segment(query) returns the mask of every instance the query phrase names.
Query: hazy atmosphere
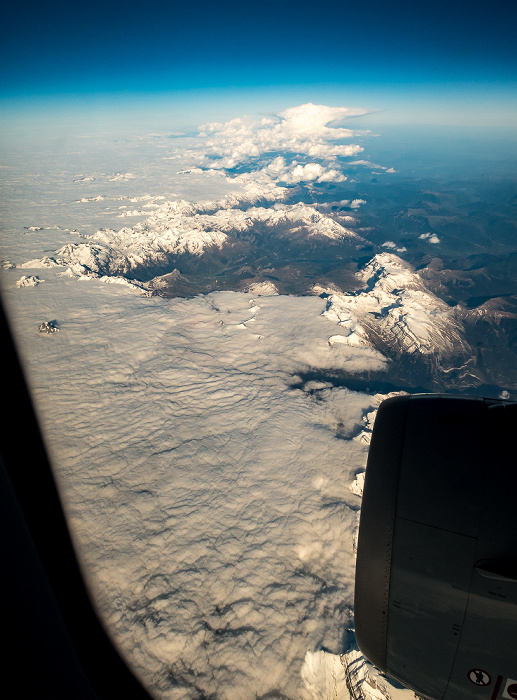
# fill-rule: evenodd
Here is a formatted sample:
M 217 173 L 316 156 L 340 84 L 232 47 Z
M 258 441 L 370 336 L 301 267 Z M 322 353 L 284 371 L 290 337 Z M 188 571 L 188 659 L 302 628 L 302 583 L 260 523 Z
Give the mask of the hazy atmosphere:
M 19 51 L 21 10 L 11 6 L 6 16 L 1 107 L 2 293 L 26 370 L 73 534 L 98 605 L 128 660 L 154 697 L 172 699 L 349 698 L 351 660 L 357 660 L 355 682 L 367 700 L 388 696 L 367 694 L 364 663 L 354 645 L 353 591 L 355 542 L 370 435 L 379 401 L 391 393 L 432 391 L 516 398 L 517 308 L 515 61 L 510 10 L 497 2 L 488 14 L 481 4 L 439 3 L 425 11 L 412 3 L 368 4 L 368 11 L 343 3 L 320 10 L 294 3 L 264 3 L 247 13 L 235 2 L 189 8 L 152 2 L 145 7 L 108 5 L 71 8 L 56 4 L 24 14 L 24 51 Z M 389 689 L 392 698 L 413 697 L 410 691 Z

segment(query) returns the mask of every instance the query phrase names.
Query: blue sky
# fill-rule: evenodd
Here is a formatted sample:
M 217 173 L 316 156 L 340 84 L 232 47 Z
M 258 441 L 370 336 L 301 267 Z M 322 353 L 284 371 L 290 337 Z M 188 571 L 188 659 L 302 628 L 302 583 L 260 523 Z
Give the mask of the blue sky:
M 175 106 L 186 121 L 212 111 L 224 118 L 247 110 L 278 109 L 303 101 L 361 105 L 378 110 L 389 120 L 460 122 L 466 118 L 476 123 L 511 124 L 517 102 L 517 53 L 514 34 L 517 23 L 517 3 L 450 0 L 446 2 L 392 1 L 310 3 L 277 0 L 246 4 L 241 1 L 200 2 L 149 0 L 144 3 L 50 1 L 10 5 L 2 18 L 0 90 L 4 109 L 33 108 L 35 104 L 65 105 L 69 110 L 86 105 L 129 106 L 150 114 L 164 105 Z

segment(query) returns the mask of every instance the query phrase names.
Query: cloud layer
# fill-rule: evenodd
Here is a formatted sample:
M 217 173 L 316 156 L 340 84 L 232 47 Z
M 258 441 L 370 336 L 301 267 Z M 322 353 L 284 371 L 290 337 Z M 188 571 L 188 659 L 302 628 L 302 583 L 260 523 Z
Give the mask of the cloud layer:
M 367 446 L 354 438 L 364 427 L 363 417 L 377 404 L 373 397 L 315 382 L 305 386 L 296 380 L 296 373 L 311 368 L 379 369 L 384 359 L 369 347 L 332 346 L 327 340 L 338 327 L 321 314 L 325 301 L 316 297 L 262 297 L 226 292 L 188 300 L 133 297 L 122 289 L 91 282 L 87 287 L 52 270 L 48 283 L 54 307 L 59 309 L 60 332 L 44 343 L 30 331 L 42 312 L 38 304 L 20 312 L 27 349 L 37 351 L 30 366 L 47 435 L 63 487 L 68 510 L 97 599 L 115 635 L 143 679 L 163 698 L 195 698 L 200 694 L 239 699 L 277 692 L 289 697 L 314 698 L 301 676 L 306 652 L 324 648 L 338 655 L 352 617 L 353 536 L 357 523 L 358 497 L 349 490 L 357 472 L 364 469 Z
M 205 125 L 205 134 L 162 158 L 144 142 L 128 156 L 126 143 L 116 146 L 117 158 L 100 143 L 95 158 L 85 151 L 80 163 L 56 164 L 43 153 L 27 155 L 25 220 L 5 239 L 10 256 L 44 270 L 45 284 L 15 287 L 21 271 L 5 269 L 9 299 L 68 514 L 97 603 L 128 658 L 156 696 L 175 700 L 214 696 L 226 700 L 271 696 L 315 700 L 327 683 L 324 654 L 332 654 L 330 669 L 347 646 L 347 628 L 352 624 L 354 543 L 360 499 L 350 488 L 365 467 L 367 444 L 363 431 L 378 399 L 319 381 L 304 384 L 299 375 L 308 370 L 355 372 L 383 369 L 387 361 L 365 341 L 344 343 L 342 318 L 322 315 L 327 303 L 318 297 L 262 296 L 228 292 L 175 300 L 141 296 L 138 288 L 127 279 L 82 274 L 113 274 L 111 253 L 131 269 L 156 252 L 158 243 L 216 245 L 232 232 L 252 226 L 276 227 L 310 236 L 356 240 L 358 236 L 309 205 L 285 203 L 286 185 L 311 185 L 345 179 L 341 160 L 362 150 L 338 121 L 363 111 L 307 105 L 286 110 L 273 119 Z M 37 206 L 32 192 L 41 172 L 49 184 Z M 146 219 L 115 232 L 121 213 Z M 40 333 L 37 328 L 50 319 L 58 321 L 59 333 Z M 340 201 L 355 211 L 364 201 Z M 76 271 L 63 275 L 63 261 Z M 260 286 L 254 293 L 272 292 L 271 287 Z

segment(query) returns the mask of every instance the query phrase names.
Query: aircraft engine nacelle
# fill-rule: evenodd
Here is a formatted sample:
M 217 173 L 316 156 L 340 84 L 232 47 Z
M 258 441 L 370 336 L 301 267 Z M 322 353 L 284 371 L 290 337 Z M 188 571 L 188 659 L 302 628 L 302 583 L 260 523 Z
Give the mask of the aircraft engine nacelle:
M 422 395 L 392 397 L 383 402 L 378 410 L 368 459 L 359 532 L 355 593 L 355 619 L 357 643 L 365 656 L 382 671 L 428 699 L 437 700 L 498 700 L 517 696 L 517 404 L 483 398 Z

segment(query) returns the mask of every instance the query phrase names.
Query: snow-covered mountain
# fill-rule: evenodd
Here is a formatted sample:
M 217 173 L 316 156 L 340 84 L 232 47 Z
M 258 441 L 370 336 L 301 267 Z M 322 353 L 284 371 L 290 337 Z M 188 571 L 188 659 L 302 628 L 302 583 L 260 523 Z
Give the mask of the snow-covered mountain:
M 366 241 L 353 231 L 344 227 L 331 217 L 304 203 L 293 204 L 277 203 L 269 207 L 235 208 L 230 204 L 212 209 L 214 202 L 194 204 L 185 200 L 165 202 L 134 227 L 123 227 L 119 231 L 103 228 L 79 241 L 70 242 L 56 251 L 55 256 L 27 262 L 24 267 L 68 266 L 67 274 L 124 282 L 126 275 L 140 292 L 167 294 L 168 290 L 177 289 L 173 296 L 191 292 L 192 285 L 181 269 L 188 259 L 201 259 L 209 266 L 214 254 L 232 254 L 242 261 L 249 250 L 255 252 L 266 238 L 268 245 L 309 245 L 313 243 L 364 245 Z M 314 285 L 313 293 L 324 293 L 328 298 L 324 315 L 338 325 L 338 332 L 329 337 L 329 346 L 372 346 L 393 359 L 403 357 L 417 362 L 423 359 L 431 376 L 469 365 L 465 358 L 473 355 L 464 332 L 465 313 L 461 309 L 450 307 L 429 289 L 429 282 L 418 274 L 411 265 L 393 253 L 383 252 L 376 255 L 356 273 L 356 292 L 343 293 L 335 286 Z M 273 281 L 251 275 L 248 285 L 268 285 L 268 289 L 277 291 Z
M 463 329 L 452 308 L 429 291 L 424 282 L 408 263 L 392 253 L 382 253 L 374 256 L 358 275 L 366 285 L 364 290 L 351 294 L 334 293 L 330 295 L 324 314 L 329 318 L 335 320 L 342 331 L 340 336 L 334 336 L 334 342 L 344 342 L 351 345 L 358 345 L 373 341 L 388 347 L 397 354 L 410 356 L 417 354 L 444 358 L 451 355 L 471 351 L 463 336 Z
M 233 208 L 231 201 L 223 208 L 209 209 L 218 203 L 206 202 L 196 205 L 184 200 L 164 202 L 144 220 L 133 227 L 124 227 L 117 231 L 105 228 L 101 229 L 81 242 L 69 243 L 56 251 L 54 260 L 56 264 L 66 265 L 77 275 L 130 275 L 138 278 L 146 269 L 166 266 L 174 256 L 201 256 L 207 252 L 243 245 L 243 241 L 253 243 L 264 231 L 280 241 L 303 243 L 310 241 L 343 242 L 360 245 L 366 242 L 362 237 L 313 207 L 300 202 L 293 205 L 278 203 L 270 207 Z

